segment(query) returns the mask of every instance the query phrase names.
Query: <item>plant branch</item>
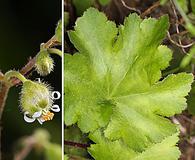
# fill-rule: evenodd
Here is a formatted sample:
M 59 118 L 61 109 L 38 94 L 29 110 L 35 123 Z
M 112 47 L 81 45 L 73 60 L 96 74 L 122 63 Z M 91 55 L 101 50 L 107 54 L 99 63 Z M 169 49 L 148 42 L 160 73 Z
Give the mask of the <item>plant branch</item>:
M 130 10 L 130 11 L 134 11 L 138 13 L 139 14 L 141 14 L 141 11 L 135 8 L 129 6 L 123 1 L 125 0 L 121 0 L 122 3 L 124 7 Z
M 69 160 L 91 160 L 89 159 L 85 158 L 73 155 L 68 155 Z
M 181 48 L 188 48 L 195 44 L 195 42 L 193 42 L 189 44 L 186 45 L 182 45 L 174 41 L 171 37 L 170 33 L 167 31 L 167 35 L 170 41 L 177 46 Z
M 186 23 L 190 23 L 190 21 L 185 13 L 177 1 L 178 0 L 172 0 L 175 6 L 179 12 L 181 16 L 182 16 Z
M 5 103 L 9 89 L 10 87 L 8 83 L 2 81 L 1 83 L 0 94 L 0 120 L 2 118 L 2 114 L 4 109 Z
M 42 44 L 42 47 L 45 48 L 49 48 L 61 45 L 62 44 L 58 41 L 57 40 L 54 35 L 52 38 L 45 43 Z
M 175 7 L 175 6 L 172 0 L 170 0 L 172 9 L 175 17 L 176 21 L 175 25 L 177 34 L 179 34 L 180 33 L 179 28 L 179 24 L 178 23 L 179 21 Z M 182 46 L 181 38 L 179 36 L 178 40 L 180 45 Z M 186 53 L 185 49 L 182 47 L 181 47 L 183 52 Z
M 20 73 L 25 76 L 30 72 L 31 72 L 34 67 L 36 60 L 36 55 L 34 58 L 30 58 L 29 62 L 20 70 Z M 12 83 L 14 85 L 18 85 L 21 81 L 19 79 L 15 78 L 13 78 Z
M 158 1 L 156 2 L 142 13 L 141 16 L 143 18 L 148 15 L 154 10 L 160 6 L 160 1 Z
M 1 83 L 0 94 L 0 123 L 1 121 L 3 112 L 5 104 L 9 90 L 10 86 L 9 87 L 8 83 L 2 81 Z M 1 135 L 2 131 L 1 133 L 2 128 L 0 124 L 0 142 L 1 144 Z M 1 149 L 2 145 L 0 145 L 0 160 L 2 158 L 1 151 Z

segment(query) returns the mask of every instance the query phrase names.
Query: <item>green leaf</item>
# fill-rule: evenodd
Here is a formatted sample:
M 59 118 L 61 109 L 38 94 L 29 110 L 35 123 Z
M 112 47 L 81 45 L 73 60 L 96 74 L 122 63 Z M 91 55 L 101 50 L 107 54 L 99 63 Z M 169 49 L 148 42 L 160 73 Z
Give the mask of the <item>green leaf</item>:
M 181 73 L 177 75 L 170 75 L 161 81 L 161 70 L 165 69 L 169 64 L 172 54 L 170 50 L 166 46 L 160 45 L 165 36 L 169 25 L 167 16 L 163 16 L 158 20 L 151 18 L 143 20 L 136 14 L 130 14 L 125 20 L 124 25 L 121 25 L 117 28 L 114 22 L 108 21 L 105 15 L 92 8 L 86 11 L 82 17 L 77 20 L 74 30 L 68 32 L 69 38 L 79 52 L 72 55 L 65 54 L 65 125 L 71 125 L 77 123 L 82 132 L 86 133 L 90 132 L 93 136 L 89 136 L 95 143 L 89 151 L 95 159 L 130 159 L 139 159 L 146 160 L 150 159 L 148 155 L 154 156 L 154 150 L 159 150 L 161 146 L 165 149 L 159 153 L 162 160 L 166 159 L 168 153 L 170 160 L 177 159 L 179 152 L 176 146 L 178 130 L 177 126 L 173 124 L 166 118 L 179 113 L 186 108 L 186 100 L 184 97 L 188 94 L 193 78 L 192 74 Z M 92 133 L 97 130 L 101 130 L 101 133 L 102 137 Z
M 117 105 L 112 116 L 111 121 L 105 131 L 105 136 L 110 139 L 115 140 L 120 138 L 125 141 L 127 145 L 137 151 L 142 151 L 146 148 L 153 143 L 157 143 L 164 139 L 165 137 L 170 136 L 176 132 L 177 132 L 177 129 L 174 124 L 173 124 L 165 118 L 163 116 L 169 117 L 175 114 L 180 112 L 185 109 L 186 105 L 184 97 L 190 89 L 189 85 L 192 81 L 192 76 L 183 73 L 176 75 L 171 75 L 162 81 L 157 83 L 153 86 L 148 91 L 140 93 L 126 95 L 117 98 Z M 136 140 L 134 137 L 136 134 Z
M 178 159 L 180 155 L 180 151 L 178 149 L 175 145 L 179 139 L 177 134 L 167 137 L 164 139 L 159 143 L 154 144 L 150 146 L 144 151 L 140 153 L 134 151 L 126 146 L 122 141 L 118 140 L 114 141 L 110 141 L 107 139 L 103 138 L 100 134 L 100 132 L 97 132 L 92 135 L 90 135 L 90 138 L 99 144 L 94 144 L 88 149 L 90 153 L 95 159 L 100 160 L 110 159 L 115 160 L 123 160 L 129 158 L 127 159 L 134 160 L 176 160 Z

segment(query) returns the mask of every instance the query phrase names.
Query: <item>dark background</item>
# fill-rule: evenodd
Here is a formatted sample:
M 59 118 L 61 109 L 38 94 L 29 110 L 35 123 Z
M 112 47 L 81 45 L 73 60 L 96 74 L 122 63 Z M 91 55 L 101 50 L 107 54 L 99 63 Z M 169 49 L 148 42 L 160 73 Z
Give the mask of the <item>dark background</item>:
M 4 73 L 10 69 L 14 69 L 18 70 L 22 67 L 27 63 L 29 57 L 33 57 L 39 52 L 40 44 L 43 42 L 47 42 L 54 34 L 56 25 L 58 21 L 61 17 L 61 0 L 36 0 L 32 1 L 20 0 L 1 0 L 0 9 L 0 70 Z M 2 140 L 3 160 L 9 160 L 13 159 L 13 154 L 16 150 L 18 140 L 24 136 L 27 136 L 33 133 L 36 128 L 46 128 L 50 132 L 51 136 L 51 141 L 57 143 L 61 144 L 61 112 L 54 115 L 54 120 L 45 123 L 41 126 L 37 121 L 31 124 L 27 123 L 23 120 L 23 114 L 19 110 L 19 95 L 21 87 L 20 86 L 16 87 L 11 88 L 4 111 L 2 124 L 3 128 L 2 136 Z M 34 72 L 30 78 L 31 79 L 40 78 L 45 81 L 49 83 L 56 91 L 61 91 L 61 59 L 57 56 L 53 56 L 55 63 L 55 68 L 54 72 L 45 78 L 41 77 Z M 42 155 L 32 152 L 25 160 L 39 160 L 37 159 L 43 160 Z M 54 103 L 57 104 L 61 104 L 60 99 Z

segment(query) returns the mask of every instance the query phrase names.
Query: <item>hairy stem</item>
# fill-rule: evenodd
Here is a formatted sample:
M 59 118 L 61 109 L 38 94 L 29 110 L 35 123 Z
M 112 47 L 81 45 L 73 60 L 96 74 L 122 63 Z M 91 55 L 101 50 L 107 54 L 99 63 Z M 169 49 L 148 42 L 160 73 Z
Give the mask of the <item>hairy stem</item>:
M 21 73 L 17 71 L 11 71 L 13 70 L 9 71 L 4 75 L 6 76 L 4 76 L 7 81 L 8 81 L 12 78 L 18 78 L 21 82 L 25 83 L 24 82 L 28 80 L 21 74 Z
M 2 117 L 5 104 L 9 90 L 11 86 L 14 86 L 18 84 L 22 81 L 22 82 L 25 81 L 26 78 L 23 76 L 27 76 L 28 73 L 31 73 L 35 65 L 36 55 L 34 58 L 30 58 L 29 62 L 20 70 L 21 71 L 13 74 L 13 70 L 12 73 L 8 73 L 10 72 L 5 73 L 8 75 L 3 75 L 0 71 L 0 85 L 1 83 L 0 90 L 0 122 L 2 121 Z M 60 45 L 61 43 L 56 40 L 54 36 L 49 40 L 49 41 L 44 44 L 44 47 L 47 48 L 54 47 Z M 13 85 L 9 85 L 11 84 L 6 81 L 13 77 L 12 84 Z M 2 128 L 0 123 L 0 144 L 2 144 L 1 141 L 1 130 Z M 2 145 L 0 145 L 0 159 L 2 159 L 2 155 L 1 148 Z M 16 75 L 14 76 L 13 76 L 14 74 Z M 13 78 L 16 77 L 18 78 Z M 10 75 L 12 74 L 12 76 Z
M 0 95 L 0 121 L 1 121 L 4 108 L 5 104 L 5 100 L 6 101 L 10 86 L 9 87 L 8 83 L 4 82 L 1 82 Z M 1 142 L 1 135 L 2 131 L 1 133 L 2 128 L 0 125 L 0 144 Z M 0 145 L 0 159 L 2 159 L 1 150 L 2 145 Z
M 51 48 L 52 47 L 61 45 L 61 43 L 57 41 L 56 37 L 54 36 L 47 42 L 42 44 L 41 46 L 44 48 Z
M 49 52 L 47 53 L 59 55 L 61 58 L 62 56 L 62 51 L 58 49 L 54 48 L 50 48 L 46 50 Z

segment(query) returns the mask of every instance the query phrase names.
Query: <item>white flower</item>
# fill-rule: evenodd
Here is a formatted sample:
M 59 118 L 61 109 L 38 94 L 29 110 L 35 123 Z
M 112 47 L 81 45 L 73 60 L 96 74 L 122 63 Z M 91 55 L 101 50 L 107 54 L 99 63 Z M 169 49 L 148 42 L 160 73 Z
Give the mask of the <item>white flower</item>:
M 48 121 L 53 119 L 54 113 L 53 113 L 49 111 L 52 110 L 54 112 L 60 112 L 60 107 L 57 105 L 53 105 L 50 109 L 50 110 L 46 109 L 44 109 L 40 111 L 36 112 L 31 116 L 30 115 L 28 111 L 24 112 L 24 120 L 29 123 L 31 123 L 35 121 L 35 120 L 39 120 L 37 121 L 41 124 L 43 124 L 43 122 Z

